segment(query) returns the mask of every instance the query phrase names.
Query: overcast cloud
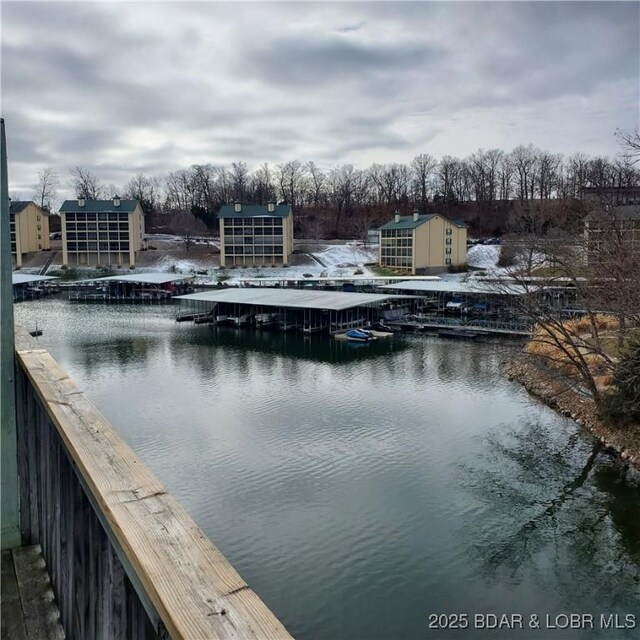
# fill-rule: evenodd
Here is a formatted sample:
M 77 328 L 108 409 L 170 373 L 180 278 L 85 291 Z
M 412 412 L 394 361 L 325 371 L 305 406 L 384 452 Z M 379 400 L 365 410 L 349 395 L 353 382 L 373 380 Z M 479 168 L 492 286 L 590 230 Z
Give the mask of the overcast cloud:
M 39 170 L 50 165 L 67 181 L 68 170 L 76 164 L 93 169 L 104 183 L 124 184 L 136 171 L 156 175 L 197 163 L 220 164 L 243 160 L 251 167 L 266 161 L 313 160 L 325 167 L 348 162 L 363 167 L 375 162 L 408 161 L 418 153 L 464 156 L 480 148 L 510 148 L 526 142 L 554 152 L 616 155 L 615 130 L 637 127 L 640 90 L 640 4 L 635 2 L 371 3 L 22 3 L 2 1 L 2 111 L 7 127 L 12 191 L 30 197 Z

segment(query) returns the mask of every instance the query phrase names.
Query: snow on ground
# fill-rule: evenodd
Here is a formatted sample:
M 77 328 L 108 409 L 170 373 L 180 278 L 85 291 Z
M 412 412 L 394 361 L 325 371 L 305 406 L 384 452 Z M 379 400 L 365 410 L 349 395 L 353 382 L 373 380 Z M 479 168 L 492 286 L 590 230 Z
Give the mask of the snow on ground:
M 213 260 L 207 255 L 190 257 L 186 252 L 168 251 L 144 267 L 139 267 L 135 271 L 154 271 L 173 272 L 183 274 L 197 274 L 196 281 L 201 284 L 216 284 L 220 282 L 234 284 L 241 280 L 252 278 L 270 277 L 303 279 L 306 274 L 314 277 L 329 276 L 344 276 L 355 275 L 356 270 L 362 271 L 364 276 L 374 273 L 363 264 L 377 262 L 377 246 L 370 245 L 365 249 L 362 243 L 353 241 L 342 244 L 320 244 L 312 253 L 294 254 L 293 264 L 288 267 L 219 268 L 218 256 Z M 200 273 L 206 270 L 206 274 Z
M 357 271 L 363 275 L 374 275 L 373 271 L 364 264 L 377 263 L 378 246 L 369 244 L 366 248 L 362 242 L 352 241 L 337 243 L 314 243 L 313 247 L 308 249 L 309 253 L 297 253 L 292 256 L 292 263 L 289 267 L 219 268 L 219 254 L 215 249 L 215 241 L 203 241 L 195 244 L 187 251 L 182 237 L 159 234 L 148 236 L 149 244 L 157 249 L 141 252 L 135 269 L 121 269 L 122 273 L 166 272 L 194 276 L 196 282 L 202 284 L 216 284 L 220 282 L 234 284 L 243 279 L 264 277 L 293 278 L 302 279 L 307 274 L 312 277 L 351 276 Z M 82 278 L 82 273 L 96 270 L 77 267 L 78 274 Z M 50 270 L 60 269 L 60 265 L 51 265 Z
M 498 245 L 476 245 L 469 248 L 467 254 L 467 263 L 472 267 L 484 269 L 496 269 L 500 253 L 501 247 Z
M 329 268 L 353 268 L 362 267 L 368 263 L 377 263 L 378 259 L 378 245 L 369 245 L 365 248 L 362 243 L 353 242 L 349 242 L 343 245 L 329 245 L 322 251 L 315 252 L 311 254 L 317 258 Z

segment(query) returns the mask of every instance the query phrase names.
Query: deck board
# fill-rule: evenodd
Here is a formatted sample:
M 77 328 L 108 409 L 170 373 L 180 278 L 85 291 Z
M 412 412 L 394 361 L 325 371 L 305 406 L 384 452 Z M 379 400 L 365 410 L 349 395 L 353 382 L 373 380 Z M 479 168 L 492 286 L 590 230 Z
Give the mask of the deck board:
M 60 618 L 49 578 L 39 546 L 29 546 L 2 552 L 2 640 L 63 640 L 65 635 L 60 623 Z
M 1 636 L 2 640 L 27 640 L 26 628 L 19 595 L 18 586 L 13 563 L 12 555 L 12 551 L 2 551 L 1 569 Z

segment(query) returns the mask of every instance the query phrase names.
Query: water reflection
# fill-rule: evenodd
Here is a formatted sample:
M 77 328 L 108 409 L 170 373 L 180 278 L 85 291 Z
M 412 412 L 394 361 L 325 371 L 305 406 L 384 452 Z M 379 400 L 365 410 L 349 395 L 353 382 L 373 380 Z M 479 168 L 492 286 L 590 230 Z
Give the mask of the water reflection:
M 169 308 L 83 307 L 44 299 L 15 309 L 28 322 L 38 319 L 45 332 L 41 342 L 65 368 L 296 637 L 316 640 L 458 638 L 468 640 L 530 637 L 542 640 L 592 638 L 580 633 L 518 635 L 472 630 L 462 633 L 428 631 L 425 623 L 430 612 L 578 611 L 638 609 L 638 490 L 624 480 L 624 472 L 570 422 L 545 408 L 500 374 L 500 363 L 514 344 L 497 341 L 468 344 L 421 335 L 396 337 L 359 348 L 321 338 L 177 324 Z
M 602 613 L 638 613 L 640 578 L 640 491 L 637 483 L 630 479 L 626 465 L 603 451 L 599 442 L 574 428 L 572 423 L 566 420 L 560 429 L 529 421 L 525 428 L 507 432 L 495 432 L 489 437 L 483 465 L 464 467 L 463 483 L 486 508 L 488 516 L 483 527 L 478 528 L 476 522 L 471 533 L 476 539 L 473 557 L 478 563 L 477 568 L 488 584 L 506 580 L 518 585 L 527 576 L 534 576 L 542 589 L 563 590 L 565 597 L 556 612 L 577 611 L 591 612 L 598 617 Z M 601 609 L 591 588 L 578 588 L 591 582 L 598 575 L 598 593 L 603 595 Z M 637 638 L 637 630 L 618 630 L 616 638 Z
M 126 370 L 132 368 L 140 368 L 145 366 L 145 362 L 150 358 L 156 357 L 158 351 L 162 349 L 163 345 L 160 339 L 153 340 L 148 337 L 131 336 L 133 337 L 119 337 L 97 342 L 94 337 L 79 338 L 75 343 L 78 364 L 88 372 L 103 364 L 117 364 L 119 368 Z
M 199 348 L 223 347 L 236 355 L 238 364 L 246 374 L 249 368 L 249 362 L 254 360 L 256 353 L 283 356 L 291 359 L 293 363 L 303 359 L 340 365 L 379 357 L 405 350 L 408 346 L 401 336 L 385 339 L 381 339 L 366 344 L 343 342 L 321 335 L 304 336 L 296 333 L 284 333 L 210 326 L 189 328 L 185 329 L 185 338 L 188 343 Z M 273 358 L 261 358 L 261 363 L 266 363 Z

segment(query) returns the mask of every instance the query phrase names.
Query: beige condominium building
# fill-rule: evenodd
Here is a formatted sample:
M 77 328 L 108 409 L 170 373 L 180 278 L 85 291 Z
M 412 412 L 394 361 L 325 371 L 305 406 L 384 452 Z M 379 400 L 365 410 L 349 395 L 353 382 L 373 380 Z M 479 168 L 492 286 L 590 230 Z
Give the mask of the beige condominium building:
M 49 213 L 31 201 L 12 201 L 10 205 L 10 238 L 12 258 L 16 267 L 21 267 L 24 259 L 30 254 L 41 251 L 50 249 L 49 223 Z
M 63 265 L 72 266 L 95 266 L 128 267 L 135 266 L 137 254 L 144 246 L 145 224 L 143 212 L 138 200 L 123 200 L 116 196 L 109 200 L 87 200 L 80 198 L 76 200 L 66 200 L 60 209 L 62 232 Z
M 253 267 L 288 265 L 293 251 L 293 215 L 291 206 L 287 204 L 249 205 L 236 203 L 223 206 L 218 213 L 220 228 L 220 259 L 222 267 L 238 266 Z
M 416 210 L 409 216 L 401 216 L 397 211 L 391 221 L 380 227 L 380 266 L 388 267 L 410 272 L 412 275 L 434 273 L 450 267 L 458 267 L 465 264 L 467 248 L 467 231 L 464 223 L 450 220 L 439 214 L 420 215 Z

